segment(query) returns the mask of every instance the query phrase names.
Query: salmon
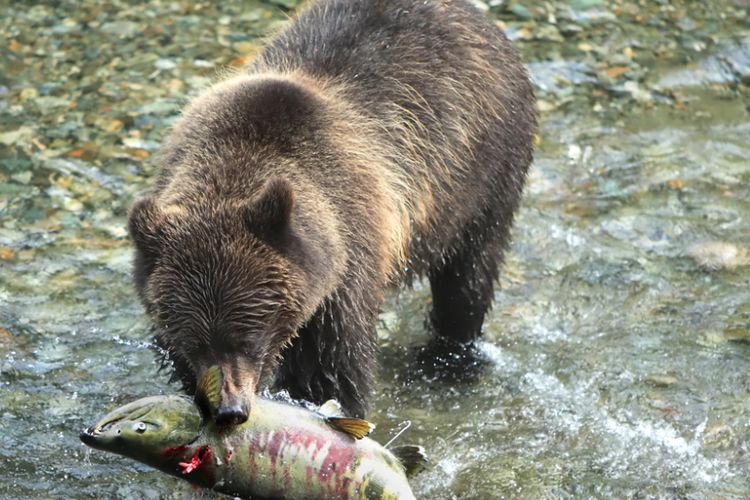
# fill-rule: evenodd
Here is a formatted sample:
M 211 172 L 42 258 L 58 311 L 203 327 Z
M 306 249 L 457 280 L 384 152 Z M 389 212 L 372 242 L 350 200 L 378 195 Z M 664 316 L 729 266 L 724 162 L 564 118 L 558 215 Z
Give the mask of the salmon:
M 143 398 L 114 410 L 79 436 L 89 447 L 126 456 L 201 487 L 242 498 L 327 499 L 415 499 L 406 477 L 421 469 L 425 462 L 423 450 L 416 446 L 403 446 L 387 449 L 367 436 L 374 426 L 365 420 L 345 417 L 333 399 L 318 408 L 257 396 L 247 422 L 237 426 L 217 427 L 193 401 L 181 396 L 166 395 Z

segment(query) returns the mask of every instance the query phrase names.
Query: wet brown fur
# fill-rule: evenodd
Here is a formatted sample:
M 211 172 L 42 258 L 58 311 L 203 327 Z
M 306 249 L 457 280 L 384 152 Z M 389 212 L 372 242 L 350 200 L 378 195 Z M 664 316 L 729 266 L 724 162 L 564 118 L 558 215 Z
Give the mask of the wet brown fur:
M 130 229 L 137 248 L 135 280 L 143 301 L 158 325 L 157 343 L 166 349 L 189 390 L 194 389 L 196 377 L 214 363 L 228 366 L 230 397 L 247 398 L 243 393 L 273 379 L 293 394 L 319 403 L 334 396 L 350 414 L 363 415 L 371 389 L 375 347 L 374 325 L 388 285 L 428 275 L 433 291 L 432 327 L 437 334 L 463 342 L 474 340 L 480 333 L 532 155 L 532 140 L 536 125 L 533 92 L 520 61 L 504 35 L 463 0 L 322 0 L 312 3 L 273 40 L 249 68 L 210 87 L 188 106 L 163 148 L 158 186 L 150 196 L 139 201 L 131 211 Z

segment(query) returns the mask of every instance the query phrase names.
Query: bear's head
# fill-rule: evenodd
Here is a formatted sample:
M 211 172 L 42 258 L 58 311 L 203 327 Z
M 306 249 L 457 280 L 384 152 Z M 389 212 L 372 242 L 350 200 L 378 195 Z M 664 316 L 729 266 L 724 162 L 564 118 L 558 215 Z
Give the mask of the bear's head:
M 285 346 L 289 345 L 298 329 L 312 314 L 329 291 L 324 284 L 332 282 L 328 241 L 315 234 L 321 230 L 295 217 L 295 190 L 287 180 L 275 179 L 266 183 L 255 198 L 235 202 L 205 200 L 166 205 L 156 196 L 141 199 L 132 207 L 129 218 L 129 230 L 136 247 L 134 278 L 140 297 L 156 326 L 156 344 L 166 352 L 186 390 L 195 392 L 197 383 L 210 367 L 219 365 L 222 376 L 221 396 L 216 408 L 210 410 L 218 425 L 238 424 L 247 420 L 253 396 L 259 387 L 271 380 Z

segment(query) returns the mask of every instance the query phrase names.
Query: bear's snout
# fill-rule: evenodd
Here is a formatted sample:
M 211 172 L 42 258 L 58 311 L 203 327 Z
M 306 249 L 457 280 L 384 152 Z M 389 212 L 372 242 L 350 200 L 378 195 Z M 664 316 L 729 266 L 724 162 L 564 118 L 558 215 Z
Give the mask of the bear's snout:
M 204 418 L 212 421 L 218 426 L 232 426 L 242 424 L 248 420 L 252 406 L 252 402 L 257 386 L 257 376 L 253 364 L 241 356 L 237 356 L 220 362 L 203 371 L 195 395 L 195 402 Z
M 214 421 L 219 426 L 229 426 L 242 424 L 248 420 L 251 407 L 251 401 L 255 393 L 257 385 L 257 376 L 254 366 L 245 357 L 237 356 L 219 363 L 222 376 L 222 381 L 219 401 L 215 413 Z
M 222 402 L 216 411 L 215 422 L 218 426 L 229 426 L 240 425 L 248 420 L 249 412 L 246 404 L 245 404 L 234 401 L 226 403 Z

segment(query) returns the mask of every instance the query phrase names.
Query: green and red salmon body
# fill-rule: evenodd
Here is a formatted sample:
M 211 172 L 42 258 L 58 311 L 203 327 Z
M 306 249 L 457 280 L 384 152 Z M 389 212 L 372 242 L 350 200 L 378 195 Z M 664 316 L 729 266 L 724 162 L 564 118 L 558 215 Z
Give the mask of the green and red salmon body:
M 182 453 L 183 463 L 189 463 L 194 456 L 205 455 L 209 457 L 188 474 L 202 474 L 207 486 L 218 491 L 241 496 L 252 489 L 252 495 L 268 498 L 360 498 L 405 499 L 414 498 L 402 467 L 397 458 L 373 440 L 366 438 L 358 440 L 332 429 L 320 418 L 310 419 L 308 410 L 264 400 L 263 404 L 254 404 L 249 422 L 227 432 L 218 430 L 207 439 L 200 439 Z M 286 422 L 281 422 L 282 415 Z
M 208 426 L 195 429 L 195 438 L 186 442 L 164 442 L 161 448 L 154 448 L 149 455 L 124 442 L 117 448 L 96 441 L 97 428 L 100 436 L 109 431 L 113 421 L 132 427 L 135 419 L 115 421 L 117 412 L 123 413 L 127 406 L 113 412 L 80 437 L 90 446 L 128 456 L 197 485 L 223 493 L 245 498 L 332 499 L 414 499 L 403 466 L 395 455 L 370 438 L 356 439 L 331 427 L 323 417 L 307 409 L 257 397 L 248 421 L 241 425 L 225 429 Z M 172 396 L 156 396 L 133 403 L 143 405 L 146 400 L 157 410 L 161 404 L 172 415 L 188 412 L 196 413 L 196 409 L 189 400 Z M 141 418 L 155 420 L 153 414 Z M 118 435 L 113 439 L 128 440 Z

